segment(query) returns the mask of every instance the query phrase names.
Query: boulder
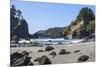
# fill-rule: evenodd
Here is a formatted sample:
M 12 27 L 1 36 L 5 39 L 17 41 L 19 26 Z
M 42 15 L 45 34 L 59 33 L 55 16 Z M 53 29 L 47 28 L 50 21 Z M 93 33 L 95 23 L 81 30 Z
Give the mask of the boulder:
M 45 49 L 45 51 L 50 51 L 54 49 L 52 46 L 47 46 Z
M 89 56 L 87 55 L 83 55 L 78 58 L 78 62 L 84 62 L 88 60 L 89 58 Z
M 35 62 L 38 61 L 39 65 L 41 65 L 52 64 L 51 60 L 45 55 L 44 55 L 40 57 L 39 57 L 34 60 Z
M 53 58 L 57 55 L 55 51 L 52 52 L 48 55 L 52 55 L 53 57 Z
M 10 63 L 11 65 L 18 59 L 24 56 L 20 53 L 16 52 L 10 55 Z
M 67 50 L 63 49 L 58 53 L 61 55 L 66 54 L 70 54 L 72 52 L 68 51 L 65 51 Z
M 11 59 L 10 58 L 11 63 L 10 61 L 11 67 L 18 66 L 24 66 L 33 65 L 33 63 L 31 61 L 32 57 L 29 57 L 29 52 L 25 51 L 20 52 L 22 53 L 16 52 L 10 55 Z

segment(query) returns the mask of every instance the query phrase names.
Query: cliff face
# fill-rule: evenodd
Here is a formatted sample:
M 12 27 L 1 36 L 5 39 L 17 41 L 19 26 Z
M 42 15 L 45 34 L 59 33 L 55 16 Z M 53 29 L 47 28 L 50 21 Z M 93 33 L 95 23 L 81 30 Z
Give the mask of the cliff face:
M 81 38 L 88 37 L 95 33 L 95 16 L 93 12 L 90 8 L 85 7 L 83 8 L 82 8 L 77 16 L 75 21 L 71 21 L 73 22 L 68 26 L 66 27 L 63 33 L 64 35 L 70 39 L 76 38 L 74 39 L 79 38 Z
M 81 26 L 83 25 L 84 21 L 79 21 L 81 22 L 75 21 L 77 22 L 73 22 L 78 24 L 76 24 L 71 26 L 69 33 L 68 35 L 67 33 L 67 37 L 70 39 L 74 38 L 78 38 L 76 33 L 78 33 L 80 29 Z
M 17 24 L 15 31 L 14 30 L 15 34 L 16 34 L 21 38 L 28 38 L 29 33 L 28 32 L 28 26 L 27 22 L 23 19 L 20 21 L 20 25 Z
M 11 30 L 11 40 L 15 35 L 19 38 L 28 38 L 29 34 L 28 29 L 28 25 L 26 21 L 24 20 L 26 19 L 22 19 L 20 22 L 20 24 L 17 22 L 19 22 L 18 18 L 16 18 L 12 17 L 11 20 L 11 25 L 10 30 L 11 28 L 10 32 Z
M 13 4 L 12 7 L 10 10 L 10 35 L 11 41 L 13 39 L 14 40 L 22 38 L 29 38 L 28 25 L 25 19 L 19 17 L 23 16 L 21 15 L 21 11 L 19 10 L 17 11 L 14 6 Z M 17 14 L 18 14 L 18 15 L 17 16 Z

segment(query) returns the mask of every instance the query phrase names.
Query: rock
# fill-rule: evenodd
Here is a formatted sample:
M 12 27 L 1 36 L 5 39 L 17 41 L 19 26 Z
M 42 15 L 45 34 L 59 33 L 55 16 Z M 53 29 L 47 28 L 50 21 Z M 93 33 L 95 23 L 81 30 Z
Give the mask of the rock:
M 16 52 L 12 54 L 11 55 L 11 60 L 10 64 L 11 62 L 11 67 L 18 66 L 24 66 L 33 65 L 33 63 L 31 61 L 32 57 L 29 57 L 29 52 L 25 51 L 23 51 L 20 53 Z
M 58 45 L 63 45 L 63 43 L 62 42 L 58 42 Z
M 47 46 L 45 50 L 46 51 L 50 51 L 54 49 L 52 46 Z
M 24 51 L 23 50 L 22 55 L 26 56 L 24 55 L 27 55 L 28 57 L 29 53 L 30 52 Z
M 13 38 L 15 37 L 13 36 L 17 35 L 18 38 L 29 38 L 29 34 L 27 21 L 25 19 L 21 19 L 20 21 L 20 25 L 18 25 L 19 19 L 14 17 L 11 17 L 10 22 L 11 20 L 10 25 L 11 23 L 10 29 L 11 27 L 10 31 L 11 35 L 10 33 L 11 37 L 11 40 L 14 40 L 12 39 L 17 40 Z
M 23 56 L 21 53 L 16 52 L 10 55 L 10 64 L 12 65 L 15 61 Z
M 80 50 L 76 50 L 76 51 L 73 52 L 76 53 L 80 52 Z
M 28 66 L 34 65 L 31 61 L 28 65 L 30 65 Z
M 45 52 L 42 50 L 38 50 L 38 52 Z
M 63 49 L 58 53 L 61 55 L 66 54 L 70 54 L 72 52 L 67 51 L 64 49 Z
M 39 57 L 34 60 L 35 62 L 38 61 L 39 65 L 52 64 L 51 60 L 45 55 L 44 55 L 40 57 Z
M 89 56 L 85 55 L 83 55 L 78 58 L 78 62 L 84 62 L 88 60 L 89 58 Z
M 55 51 L 52 52 L 48 55 L 52 55 L 53 57 L 53 58 L 57 55 Z
M 39 57 L 33 60 L 36 62 L 41 60 L 41 57 Z
M 24 61 L 24 65 L 26 66 L 29 65 L 34 65 L 30 60 L 33 58 L 31 57 L 26 57 Z

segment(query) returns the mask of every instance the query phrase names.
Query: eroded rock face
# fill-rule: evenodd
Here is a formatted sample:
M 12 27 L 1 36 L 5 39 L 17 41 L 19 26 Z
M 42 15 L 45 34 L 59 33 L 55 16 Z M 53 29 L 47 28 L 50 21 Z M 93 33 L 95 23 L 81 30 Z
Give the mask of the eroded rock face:
M 63 49 L 58 53 L 61 55 L 66 54 L 70 54 L 72 52 L 68 51 L 65 51 L 67 50 Z
M 13 16 L 11 16 L 10 23 L 10 32 L 11 38 L 12 40 L 15 35 L 20 38 L 28 38 L 29 36 L 28 25 L 25 19 L 23 19 L 19 20 L 19 19 Z
M 45 49 L 45 51 L 50 51 L 54 49 L 52 46 L 47 46 Z
M 89 58 L 89 56 L 87 55 L 83 55 L 78 58 L 78 62 L 84 62 L 88 60 Z
M 39 64 L 39 65 L 52 64 L 51 60 L 45 55 L 44 55 L 40 57 L 39 57 L 34 60 L 36 63 L 36 60 Z

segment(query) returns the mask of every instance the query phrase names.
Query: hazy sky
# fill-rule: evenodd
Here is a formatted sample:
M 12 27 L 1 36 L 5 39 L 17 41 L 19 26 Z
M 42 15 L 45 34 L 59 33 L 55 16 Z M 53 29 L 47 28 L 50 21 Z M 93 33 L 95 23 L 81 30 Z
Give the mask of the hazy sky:
M 32 34 L 40 30 L 45 30 L 52 27 L 63 27 L 69 25 L 72 20 L 76 20 L 75 19 L 79 12 L 82 7 L 86 7 L 86 6 L 90 8 L 95 12 L 95 6 L 91 5 L 83 5 L 67 4 L 51 3 L 36 2 L 30 1 L 24 1 L 12 0 L 11 3 L 11 4 L 15 5 L 16 9 L 20 9 L 22 12 L 23 17 L 24 17 L 28 24 L 29 29 L 29 33 Z

